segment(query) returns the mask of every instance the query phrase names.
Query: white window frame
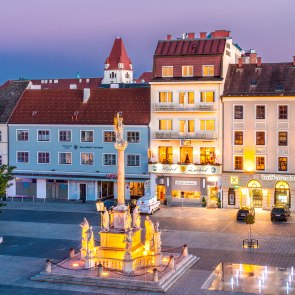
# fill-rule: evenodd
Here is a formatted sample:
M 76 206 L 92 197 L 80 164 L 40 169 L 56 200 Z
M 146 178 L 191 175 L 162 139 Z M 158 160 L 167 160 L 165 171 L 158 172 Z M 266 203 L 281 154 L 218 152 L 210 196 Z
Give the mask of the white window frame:
M 51 142 L 51 137 L 50 130 L 48 129 L 37 129 L 37 142 Z M 42 131 L 40 132 L 45 131 L 47 132 L 48 131 L 49 140 L 39 140 L 39 132 Z
M 174 101 L 174 92 L 171 90 L 159 90 L 158 92 L 158 96 L 157 103 L 162 104 L 172 104 Z M 166 101 L 164 102 L 160 102 L 160 93 L 166 93 Z M 170 92 L 172 93 L 172 101 L 170 102 L 167 101 L 167 93 Z
M 60 165 L 64 165 L 68 166 L 73 164 L 73 161 L 72 152 L 58 152 L 58 164 Z M 63 154 L 70 154 L 71 156 L 71 163 L 67 164 L 69 163 L 61 163 L 60 160 L 60 155 Z
M 199 121 L 199 130 L 202 132 L 206 132 L 204 131 L 209 132 L 215 132 L 216 130 L 216 126 L 217 128 L 216 123 L 216 119 L 214 118 L 200 118 Z M 214 130 L 207 130 L 207 127 L 206 130 L 201 130 L 201 121 L 210 121 L 208 120 L 213 121 L 214 121 Z
M 102 166 L 108 167 L 113 166 L 117 166 L 117 154 L 115 153 L 103 153 L 102 156 Z M 106 165 L 104 159 L 105 161 L 105 155 L 115 155 L 116 164 L 108 165 Z
M 202 77 L 214 77 L 215 75 L 215 66 L 213 65 L 202 65 Z M 207 67 L 213 67 L 213 75 L 204 75 L 204 68 Z
M 80 165 L 87 166 L 94 166 L 95 165 L 95 161 L 94 154 L 93 152 L 80 152 Z M 93 163 L 91 164 L 86 164 L 82 163 L 82 154 L 92 154 L 93 158 Z
M 264 155 L 255 155 L 255 169 L 257 172 L 262 171 L 267 171 L 266 166 L 266 156 Z M 264 170 L 257 170 L 257 157 L 263 157 L 264 159 Z
M 193 118 L 179 118 L 178 121 L 178 128 L 179 126 L 178 131 L 180 133 L 195 133 L 196 131 L 196 120 Z M 194 131 L 188 131 L 188 127 L 189 127 L 188 121 L 194 121 Z M 180 121 L 186 121 L 185 124 L 185 128 L 184 132 L 181 132 L 180 129 Z
M 178 99 L 177 104 L 182 106 L 183 105 L 189 105 L 187 106 L 195 105 L 197 103 L 196 98 L 197 98 L 196 93 L 196 91 L 192 90 L 178 90 Z M 193 93 L 194 95 L 194 104 L 189 104 L 188 102 L 189 100 L 188 93 Z M 179 97 L 180 93 L 185 93 L 184 102 L 184 104 L 179 103 Z
M 162 77 L 173 77 L 174 73 L 174 71 L 173 66 L 162 66 Z M 164 67 L 165 69 L 168 68 L 172 68 L 172 75 L 170 76 L 171 75 L 166 76 L 168 75 L 164 75 Z
M 238 147 L 243 147 L 245 142 L 244 137 L 244 130 L 233 130 L 233 138 L 232 145 Z M 242 132 L 243 134 L 243 143 L 244 144 L 240 145 L 235 144 L 235 132 Z
M 254 115 L 254 120 L 260 122 L 262 122 L 264 119 L 266 122 L 267 114 L 267 105 L 265 104 L 255 104 Z M 257 106 L 264 106 L 265 108 L 265 118 L 263 119 L 257 119 Z
M 127 130 L 126 133 L 126 139 L 128 143 L 136 144 L 140 144 L 141 142 L 141 132 L 137 130 Z M 139 141 L 137 142 L 128 141 L 128 133 L 131 132 L 135 132 L 139 133 Z
M 245 105 L 243 104 L 234 104 L 233 107 L 233 116 L 232 114 L 233 121 L 242 122 L 244 121 L 245 117 Z M 243 107 L 243 118 L 241 119 L 236 119 L 235 116 L 235 108 L 236 106 L 240 106 Z M 256 113 L 255 116 L 256 118 Z
M 94 141 L 94 130 L 80 130 L 80 142 L 83 143 L 93 143 Z M 82 141 L 82 132 L 92 132 L 92 141 Z
M 280 173 L 285 173 L 289 171 L 289 164 L 290 164 L 289 160 L 289 156 L 281 155 L 279 156 L 277 156 L 277 165 L 276 163 L 277 167 L 277 172 Z M 279 163 L 278 159 L 281 158 L 283 158 L 281 157 L 287 158 L 287 170 L 279 170 Z
M 285 122 L 289 120 L 290 114 L 290 105 L 288 104 L 278 104 L 277 107 L 277 118 L 278 122 Z M 279 107 L 282 106 L 287 106 L 287 119 L 279 119 Z
M 37 151 L 37 164 L 42 164 L 40 165 L 45 164 L 46 165 L 51 164 L 51 152 L 47 151 Z M 48 164 L 47 162 L 43 163 L 44 162 L 40 163 L 39 160 L 39 153 L 48 153 L 49 155 L 49 160 Z
M 139 154 L 126 154 L 126 167 L 141 167 L 141 155 Z M 139 165 L 128 165 L 128 156 L 138 156 L 139 158 Z
M 277 130 L 277 147 L 280 148 L 288 148 L 289 146 L 289 134 L 288 130 Z M 287 133 L 287 145 L 283 146 L 285 145 L 279 145 L 279 134 L 280 132 L 284 132 Z
M 23 164 L 28 164 L 30 161 L 29 162 L 30 158 L 30 152 L 28 151 L 16 151 L 16 163 Z M 18 162 L 18 153 L 28 153 L 28 162 Z
M 116 135 L 114 130 L 102 130 L 102 141 L 103 143 L 112 144 L 116 141 Z M 115 134 L 115 141 L 105 141 L 105 137 L 104 136 L 105 132 L 111 132 Z
M 255 138 L 254 136 L 255 147 L 260 148 L 258 147 L 263 147 L 267 146 L 267 134 L 266 130 L 255 130 L 254 134 Z M 257 137 L 257 132 L 264 132 L 265 134 L 265 144 L 263 145 L 257 145 L 256 139 Z
M 58 130 L 58 142 L 72 142 L 72 130 L 68 130 L 64 129 L 66 130 Z M 70 136 L 71 140 L 69 141 L 61 141 L 60 138 L 60 132 L 70 132 Z
M 200 90 L 199 93 L 199 102 L 202 103 L 210 104 L 212 103 L 212 104 L 216 102 L 216 91 L 214 90 Z M 212 102 L 209 102 L 205 101 L 207 102 L 202 102 L 201 99 L 202 93 L 209 93 L 207 92 L 212 92 L 214 95 L 214 101 Z
M 245 160 L 244 155 L 233 155 L 233 171 L 244 171 L 245 165 Z M 243 169 L 239 170 L 241 169 L 237 170 L 239 169 L 235 169 L 235 157 L 242 157 L 243 159 Z
M 194 69 L 193 65 L 183 65 L 182 68 L 182 77 L 193 77 L 194 73 Z M 184 69 L 187 68 L 187 69 L 191 67 L 192 69 L 192 75 L 184 75 Z
M 158 121 L 158 130 L 161 131 L 165 132 L 168 131 L 173 131 L 173 119 L 167 118 L 159 118 Z M 172 121 L 171 127 L 172 128 L 168 130 L 168 129 L 161 130 L 160 127 L 160 120 L 167 120 L 165 121 L 170 120 Z
M 30 140 L 29 135 L 29 129 L 16 129 L 16 141 L 19 142 L 29 142 L 29 138 Z M 18 140 L 18 131 L 27 131 L 28 135 L 28 140 Z

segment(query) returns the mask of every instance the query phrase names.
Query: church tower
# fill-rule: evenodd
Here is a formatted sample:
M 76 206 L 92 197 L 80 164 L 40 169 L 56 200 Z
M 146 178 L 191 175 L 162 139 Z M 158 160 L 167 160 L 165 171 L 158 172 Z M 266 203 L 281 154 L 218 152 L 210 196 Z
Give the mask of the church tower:
M 122 40 L 119 36 L 115 40 L 109 56 L 107 58 L 105 62 L 104 69 L 104 78 L 102 84 L 125 83 L 133 83 L 133 70 L 132 63 L 127 53 L 126 49 Z

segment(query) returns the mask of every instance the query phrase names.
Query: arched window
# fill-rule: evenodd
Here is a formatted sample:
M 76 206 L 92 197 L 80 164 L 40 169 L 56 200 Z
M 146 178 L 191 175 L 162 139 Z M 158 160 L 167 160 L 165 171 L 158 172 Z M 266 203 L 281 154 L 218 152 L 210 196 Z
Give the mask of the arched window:
M 289 185 L 287 182 L 283 181 L 278 181 L 275 185 L 275 198 L 274 203 L 277 204 L 286 204 L 290 205 L 290 190 Z
M 248 182 L 247 187 L 249 188 L 249 192 L 251 200 L 251 205 L 256 208 L 261 208 L 262 206 L 263 197 L 262 193 L 261 184 L 258 180 L 253 179 Z
M 128 72 L 127 72 L 125 76 L 128 80 L 130 76 Z

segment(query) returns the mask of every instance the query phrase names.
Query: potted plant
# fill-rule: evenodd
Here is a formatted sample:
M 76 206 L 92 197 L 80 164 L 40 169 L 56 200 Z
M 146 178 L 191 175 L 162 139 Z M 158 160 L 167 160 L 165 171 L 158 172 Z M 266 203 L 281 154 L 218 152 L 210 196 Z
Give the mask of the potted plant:
M 204 196 L 203 195 L 202 202 L 202 207 L 206 207 L 206 200 Z

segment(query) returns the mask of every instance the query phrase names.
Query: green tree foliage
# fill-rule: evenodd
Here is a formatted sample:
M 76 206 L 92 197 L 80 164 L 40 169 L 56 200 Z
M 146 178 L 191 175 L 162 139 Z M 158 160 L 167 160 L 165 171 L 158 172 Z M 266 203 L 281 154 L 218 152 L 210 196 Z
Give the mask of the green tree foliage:
M 252 240 L 252 236 L 251 225 L 255 223 L 255 216 L 252 214 L 247 214 L 247 216 L 245 218 L 245 222 L 248 226 L 249 224 L 249 238 L 250 242 Z
M 13 179 L 12 173 L 13 171 L 16 167 L 14 166 L 5 165 L 1 165 L 0 168 L 0 207 L 3 207 L 7 204 L 3 203 L 3 198 L 5 197 L 6 193 L 6 189 L 12 185 L 8 183 Z

